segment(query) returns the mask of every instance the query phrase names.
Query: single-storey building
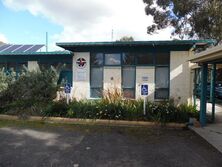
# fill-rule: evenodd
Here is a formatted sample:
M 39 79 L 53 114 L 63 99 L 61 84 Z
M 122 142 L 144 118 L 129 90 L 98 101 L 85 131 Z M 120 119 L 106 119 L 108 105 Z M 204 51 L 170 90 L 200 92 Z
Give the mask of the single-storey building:
M 57 43 L 57 46 L 64 48 L 66 51 L 54 52 L 5 52 L 0 50 L 0 66 L 8 66 L 13 65 L 19 70 L 20 64 L 27 64 L 28 70 L 34 70 L 40 65 L 51 65 L 59 63 L 63 63 L 68 64 L 67 68 L 63 72 L 62 77 L 67 79 L 67 80 L 72 86 L 72 97 L 79 99 L 92 99 L 101 97 L 105 91 L 117 89 L 122 91 L 125 98 L 137 99 L 142 98 L 141 93 L 141 84 L 148 84 L 148 100 L 157 101 L 172 98 L 181 103 L 192 103 L 192 87 L 193 83 L 190 59 L 194 54 L 195 49 L 199 48 L 203 48 L 214 43 L 212 40 L 175 40 L 173 41 L 144 41 L 122 42 L 83 42 Z

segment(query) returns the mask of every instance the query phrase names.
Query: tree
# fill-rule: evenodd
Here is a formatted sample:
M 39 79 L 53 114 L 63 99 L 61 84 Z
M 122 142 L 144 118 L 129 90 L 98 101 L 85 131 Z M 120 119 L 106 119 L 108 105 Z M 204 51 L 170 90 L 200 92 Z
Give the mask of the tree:
M 148 26 L 147 30 L 148 34 L 154 33 L 158 30 L 164 29 L 170 26 L 174 28 L 172 35 L 178 35 L 182 39 L 185 37 L 191 38 L 208 39 L 215 39 L 218 41 L 222 40 L 222 0 L 185 0 L 187 1 L 181 0 L 142 0 L 147 4 L 145 10 L 147 15 L 153 16 L 154 23 L 150 26 Z
M 121 40 L 116 40 L 121 42 L 126 41 L 134 41 L 134 38 L 131 36 L 124 36 L 119 39 Z

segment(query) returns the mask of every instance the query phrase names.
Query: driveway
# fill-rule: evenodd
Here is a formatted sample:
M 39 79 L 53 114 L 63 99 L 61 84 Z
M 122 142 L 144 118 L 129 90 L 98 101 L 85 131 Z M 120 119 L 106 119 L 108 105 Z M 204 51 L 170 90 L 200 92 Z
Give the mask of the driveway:
M 79 125 L 64 125 L 21 123 L 7 123 L 0 125 L 0 167 L 41 167 L 95 167 L 169 167 L 195 167 L 199 166 L 204 167 L 220 167 L 222 163 L 222 154 L 215 149 L 204 140 L 190 130 L 155 128 L 137 128 L 95 126 Z

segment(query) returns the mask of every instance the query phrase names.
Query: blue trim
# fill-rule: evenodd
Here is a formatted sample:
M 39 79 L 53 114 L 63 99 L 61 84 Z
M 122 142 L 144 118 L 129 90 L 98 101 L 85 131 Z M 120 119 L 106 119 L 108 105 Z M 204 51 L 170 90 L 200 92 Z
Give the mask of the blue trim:
M 212 68 L 211 75 L 211 84 L 210 95 L 210 99 L 212 103 L 212 122 L 215 122 L 215 90 L 216 76 L 216 64 L 214 63 Z
M 200 123 L 202 127 L 206 125 L 206 111 L 207 95 L 207 79 L 208 69 L 208 65 L 209 64 L 205 63 L 201 66 L 201 93 L 200 108 Z

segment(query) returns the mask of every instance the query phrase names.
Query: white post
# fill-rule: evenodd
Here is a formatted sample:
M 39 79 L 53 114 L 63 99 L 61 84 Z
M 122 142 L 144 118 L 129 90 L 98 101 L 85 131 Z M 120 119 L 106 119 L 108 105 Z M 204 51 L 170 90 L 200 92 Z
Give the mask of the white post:
M 144 110 L 143 114 L 146 115 L 146 97 L 144 97 L 144 102 L 143 109 L 144 109 L 143 112 Z

